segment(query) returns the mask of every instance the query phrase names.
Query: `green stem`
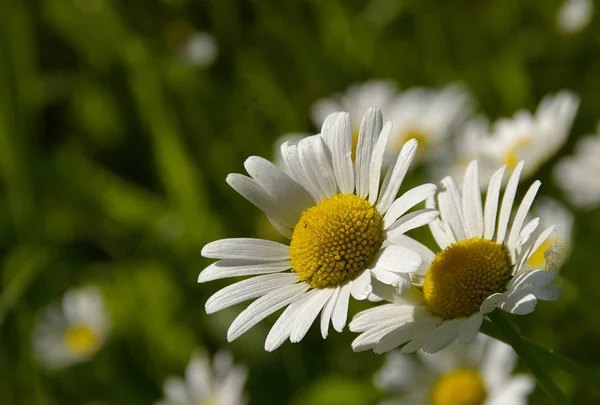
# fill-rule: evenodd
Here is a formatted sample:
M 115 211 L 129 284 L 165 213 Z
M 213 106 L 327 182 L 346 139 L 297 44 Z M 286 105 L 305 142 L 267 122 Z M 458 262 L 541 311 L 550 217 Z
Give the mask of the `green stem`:
M 576 363 L 570 359 L 560 354 L 546 348 L 526 337 L 520 337 L 528 348 L 544 366 L 553 367 L 557 367 L 571 375 L 580 383 L 585 385 L 589 388 L 600 392 L 600 387 L 598 383 L 600 380 L 600 375 L 597 371 L 588 369 Z M 485 334 L 489 336 L 509 344 L 508 340 L 501 332 L 498 327 L 488 320 L 484 320 L 481 331 Z
M 487 315 L 490 319 L 505 337 L 507 342 L 511 345 L 516 352 L 533 374 L 542 390 L 552 399 L 555 404 L 560 405 L 570 404 L 569 400 L 559 389 L 552 380 L 546 373 L 534 355 L 506 315 L 501 310 L 497 310 Z

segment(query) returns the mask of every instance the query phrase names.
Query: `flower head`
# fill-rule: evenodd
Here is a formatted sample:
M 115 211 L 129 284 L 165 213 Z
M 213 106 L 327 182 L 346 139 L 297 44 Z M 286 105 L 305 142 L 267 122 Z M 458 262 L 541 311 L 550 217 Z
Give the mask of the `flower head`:
M 49 368 L 58 368 L 89 360 L 99 349 L 104 343 L 109 331 L 109 320 L 104 308 L 102 298 L 99 291 L 93 287 L 78 289 L 73 289 L 66 292 L 60 305 L 53 305 L 42 312 L 38 318 L 33 334 L 33 345 L 38 358 Z
M 558 164 L 554 167 L 554 178 L 556 183 L 563 191 L 567 199 L 571 201 L 576 206 L 584 208 L 593 208 L 600 204 L 600 167 L 600 136 L 600 123 L 596 134 L 584 137 L 577 142 L 574 155 L 561 159 Z
M 520 160 L 525 160 L 528 164 L 522 174 L 523 180 L 531 175 L 552 157 L 562 147 L 568 136 L 579 104 L 579 99 L 569 92 L 563 91 L 553 95 L 549 95 L 543 98 L 534 115 L 525 110 L 519 110 L 511 119 L 503 118 L 495 122 L 489 142 L 489 149 L 486 154 L 488 158 L 500 157 L 500 164 L 506 164 L 510 169 L 514 169 Z
M 509 179 L 500 206 L 499 199 L 505 167 L 497 171 L 491 177 L 484 208 L 479 187 L 477 162 L 473 161 L 467 168 L 461 192 L 451 177 L 442 179 L 442 189 L 436 196 L 441 218 L 429 224 L 433 236 L 441 250 L 435 253 L 412 240 L 412 247 L 420 251 L 428 267 L 422 278 L 422 291 L 413 288 L 410 293 L 400 297 L 389 295 L 384 298 L 394 302 L 359 313 L 350 324 L 350 330 L 363 333 L 352 343 L 355 350 L 373 349 L 377 352 L 385 352 L 403 344 L 401 352 L 411 352 L 420 349 L 433 353 L 445 347 L 456 339 L 463 343 L 471 341 L 478 332 L 485 315 L 498 308 L 513 314 L 525 315 L 534 310 L 538 300 L 554 300 L 560 296 L 561 289 L 552 283 L 556 274 L 543 269 L 525 270 L 523 265 L 553 232 L 554 226 L 538 231 L 540 220 L 536 218 L 526 223 L 526 217 L 541 183 L 537 181 L 529 188 L 511 220 L 511 215 L 523 162 L 518 163 Z M 430 196 L 426 206 L 434 207 L 436 200 Z
M 525 374 L 511 375 L 517 359 L 516 354 L 510 346 L 482 335 L 478 336 L 470 345 L 452 344 L 443 351 L 433 354 L 418 352 L 415 357 L 394 352 L 387 353 L 384 365 L 375 376 L 375 383 L 380 389 L 401 395 L 396 398 L 384 401 L 379 405 L 480 405 L 503 404 L 519 405 L 527 402 L 526 398 L 533 390 L 535 386 L 533 379 Z
M 412 241 L 404 232 L 428 223 L 438 217 L 435 209 L 408 210 L 434 194 L 436 185 L 426 184 L 412 189 L 396 198 L 403 179 L 416 152 L 417 142 L 413 140 L 406 143 L 380 185 L 383 156 L 392 127 L 390 122 L 383 127 L 381 112 L 371 108 L 364 116 L 359 134 L 355 159 L 351 158 L 352 144 L 352 130 L 350 116 L 346 113 L 334 113 L 325 120 L 321 134 L 305 138 L 297 142 L 286 142 L 281 147 L 285 172 L 259 156 L 246 159 L 245 167 L 251 177 L 231 173 L 226 180 L 235 190 L 263 211 L 275 228 L 291 242 L 287 245 L 265 240 L 248 238 L 219 240 L 208 244 L 201 250 L 203 256 L 220 260 L 203 270 L 199 276 L 199 282 L 235 276 L 254 276 L 218 291 L 206 302 L 206 312 L 211 313 L 257 297 L 234 321 L 228 330 L 228 340 L 235 339 L 267 316 L 282 308 L 287 307 L 268 334 L 265 345 L 266 350 L 273 350 L 289 338 L 293 343 L 301 340 L 321 312 L 321 336 L 327 337 L 330 322 L 338 332 L 344 328 L 347 318 L 349 298 L 378 300 L 372 293 L 372 280 L 391 286 L 400 293 L 410 288 L 411 274 L 418 271 L 423 263 L 420 255 L 404 245 Z
M 154 405 L 244 405 L 246 401 L 243 390 L 247 377 L 247 372 L 245 367 L 233 365 L 232 355 L 228 352 L 220 351 L 215 354 L 212 365 L 206 353 L 202 352 L 195 353 L 186 368 L 185 379 L 174 377 L 167 379 L 164 384 L 164 394 L 165 398 Z

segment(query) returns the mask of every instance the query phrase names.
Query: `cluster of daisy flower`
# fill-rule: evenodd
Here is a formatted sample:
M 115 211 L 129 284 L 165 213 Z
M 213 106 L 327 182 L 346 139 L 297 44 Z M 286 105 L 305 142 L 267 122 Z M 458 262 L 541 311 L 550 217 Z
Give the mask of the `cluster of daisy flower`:
M 530 177 L 562 147 L 570 131 L 579 100 L 566 90 L 544 98 L 535 114 L 521 110 L 511 118 L 498 119 L 491 127 L 482 117 L 468 119 L 474 102 L 464 89 L 455 85 L 439 90 L 412 89 L 398 95 L 388 82 L 371 82 L 351 87 L 345 94 L 316 102 L 312 110 L 313 121 L 322 128 L 317 135 L 287 134 L 279 142 L 274 163 L 253 155 L 243 163 L 247 174 L 229 174 L 227 184 L 262 211 L 285 243 L 257 238 L 230 238 L 207 243 L 201 252 L 204 257 L 217 260 L 199 273 L 198 282 L 243 276 L 249 276 L 214 293 L 205 304 L 207 314 L 254 299 L 231 323 L 226 338 L 233 341 L 270 315 L 283 310 L 266 336 L 265 351 L 275 350 L 287 340 L 299 343 L 318 319 L 321 336 L 326 339 L 331 328 L 340 333 L 349 321 L 349 300 L 386 301 L 354 315 L 348 329 L 359 334 L 352 344 L 353 351 L 396 352 L 388 358 L 382 376 L 395 367 L 407 382 L 413 370 L 429 370 L 431 391 L 408 393 L 409 400 L 389 403 L 449 403 L 443 398 L 464 396 L 464 403 L 523 403 L 534 384 L 527 376 L 509 377 L 516 358 L 509 346 L 482 338 L 478 333 L 486 316 L 498 310 L 519 316 L 534 312 L 538 301 L 556 300 L 562 292 L 556 277 L 570 245 L 574 215 L 555 200 L 541 199 L 533 205 L 542 182 L 534 180 L 520 200 L 516 201 L 520 183 Z M 405 190 L 401 187 L 412 165 L 422 164 L 431 178 L 441 179 Z M 427 246 L 410 231 L 427 225 L 437 248 Z M 573 177 L 586 168 L 576 159 L 562 163 Z M 418 360 L 397 356 L 418 352 Z M 385 377 L 377 378 L 379 387 L 386 388 Z M 595 154 L 589 145 L 580 153 Z M 491 362 L 502 362 L 499 372 Z M 462 359 L 449 360 L 458 351 Z M 397 375 L 393 382 L 405 387 Z M 383 108 L 367 108 L 373 104 Z

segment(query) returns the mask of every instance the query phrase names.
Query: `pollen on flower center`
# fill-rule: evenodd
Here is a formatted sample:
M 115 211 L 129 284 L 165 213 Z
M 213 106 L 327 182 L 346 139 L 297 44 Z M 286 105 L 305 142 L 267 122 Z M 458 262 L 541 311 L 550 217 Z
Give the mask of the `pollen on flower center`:
M 94 351 L 97 346 L 98 340 L 96 335 L 88 326 L 82 325 L 76 325 L 68 328 L 64 337 L 67 348 L 76 355 L 86 355 Z
M 383 242 L 383 224 L 381 214 L 365 200 L 353 194 L 339 194 L 323 200 L 316 205 L 304 211 L 294 229 L 290 245 L 290 255 L 292 268 L 299 275 L 300 279 L 316 288 L 334 287 L 354 278 L 366 268 Z
M 440 377 L 436 382 L 430 394 L 430 405 L 482 405 L 485 401 L 487 394 L 485 386 L 478 372 L 473 369 L 457 369 Z
M 426 274 L 423 287 L 424 299 L 431 312 L 446 319 L 451 319 L 461 317 L 467 317 L 477 312 L 483 302 L 489 295 L 504 291 L 512 275 L 512 266 L 508 250 L 504 245 L 485 239 L 475 237 L 452 244 L 436 255 Z
M 505 162 L 509 168 L 514 169 L 519 161 L 520 159 L 518 155 L 520 149 L 528 147 L 532 142 L 531 137 L 522 137 L 515 142 L 507 151 L 504 158 Z

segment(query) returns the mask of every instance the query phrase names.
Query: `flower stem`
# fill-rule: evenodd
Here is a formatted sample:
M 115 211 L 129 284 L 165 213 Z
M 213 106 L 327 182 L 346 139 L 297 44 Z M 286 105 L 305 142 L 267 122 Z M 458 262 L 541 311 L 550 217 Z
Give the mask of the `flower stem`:
M 546 373 L 544 369 L 540 364 L 526 342 L 522 338 L 519 333 L 505 314 L 501 310 L 497 310 L 487 315 L 490 319 L 499 330 L 502 335 L 506 338 L 507 343 L 509 343 L 527 366 L 536 379 L 539 386 L 553 401 L 556 405 L 563 405 L 570 404 L 569 400 Z
M 550 366 L 557 367 L 571 375 L 580 383 L 585 385 L 590 388 L 600 392 L 600 387 L 598 383 L 600 380 L 600 373 L 581 366 L 570 359 L 560 354 L 546 348 L 526 337 L 520 337 L 530 350 L 544 366 Z M 508 340 L 494 324 L 485 319 L 481 329 L 484 334 L 509 344 Z

